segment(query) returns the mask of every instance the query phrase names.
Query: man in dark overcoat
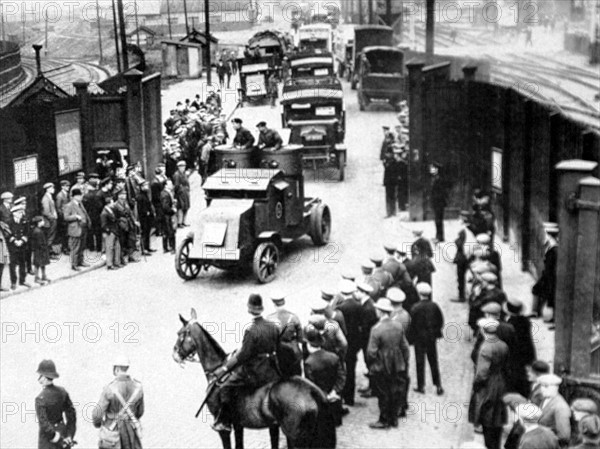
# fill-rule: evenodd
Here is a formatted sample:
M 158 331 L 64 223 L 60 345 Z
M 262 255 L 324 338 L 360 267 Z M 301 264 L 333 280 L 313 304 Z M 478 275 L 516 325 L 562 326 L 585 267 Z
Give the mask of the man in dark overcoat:
M 506 408 L 502 399 L 506 391 L 506 375 L 508 359 L 508 345 L 495 336 L 499 322 L 489 318 L 482 318 L 477 323 L 484 336 L 484 341 L 479 349 L 478 354 L 471 398 L 469 406 L 469 422 L 482 426 L 486 449 L 500 449 L 503 426 L 506 422 Z
M 301 323 L 297 315 L 293 313 L 286 308 L 285 295 L 279 292 L 275 292 L 271 294 L 271 299 L 276 309 L 275 312 L 267 316 L 267 320 L 276 323 L 279 328 L 280 342 L 278 354 L 278 359 L 280 363 L 280 368 L 284 377 L 302 374 L 302 355 L 301 346 L 303 342 L 302 327 Z
M 437 163 L 433 163 L 430 169 L 431 179 L 431 194 L 430 201 L 434 214 L 434 218 L 436 229 L 436 240 L 439 242 L 443 242 L 445 238 L 444 233 L 444 210 L 447 204 L 447 196 L 449 187 L 439 172 L 441 165 Z
M 409 360 L 409 347 L 404 334 L 404 329 L 401 323 L 391 319 L 391 315 L 394 310 L 389 299 L 381 297 L 375 305 L 379 319 L 378 323 L 374 325 L 371 331 L 367 351 L 367 358 L 369 362 L 369 370 L 371 378 L 371 385 L 373 392 L 378 399 L 380 413 L 378 421 L 370 424 L 370 428 L 385 429 L 389 427 L 397 427 L 399 414 Z
M 508 317 L 506 323 L 514 328 L 515 332 L 515 345 L 509 348 L 511 352 L 511 357 L 510 376 L 513 390 L 527 398 L 531 391 L 531 386 L 527 374 L 527 367 L 531 365 L 536 359 L 536 350 L 532 334 L 532 326 L 528 317 L 522 316 L 523 304 L 520 300 L 514 299 L 509 299 L 505 304 L 504 309 Z

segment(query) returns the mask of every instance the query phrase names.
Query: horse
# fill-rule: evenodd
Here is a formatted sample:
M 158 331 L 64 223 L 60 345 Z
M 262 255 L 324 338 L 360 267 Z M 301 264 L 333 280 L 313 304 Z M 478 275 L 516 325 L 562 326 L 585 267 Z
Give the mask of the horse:
M 243 449 L 243 428 L 256 429 L 269 428 L 272 449 L 278 448 L 280 426 L 287 439 L 288 449 L 307 448 L 335 448 L 335 426 L 330 426 L 327 417 L 327 397 L 315 384 L 299 376 L 294 376 L 271 382 L 255 390 L 241 390 L 233 400 L 233 425 L 236 449 Z M 218 404 L 211 387 L 215 381 L 213 373 L 226 362 L 228 356 L 222 348 L 197 320 L 196 310 L 192 309 L 189 321 L 178 315 L 183 326 L 178 332 L 177 340 L 173 350 L 173 359 L 181 365 L 186 361 L 193 361 L 195 353 L 207 377 L 208 385 L 206 403 L 211 413 L 216 416 Z M 224 449 L 231 449 L 230 431 L 219 432 Z

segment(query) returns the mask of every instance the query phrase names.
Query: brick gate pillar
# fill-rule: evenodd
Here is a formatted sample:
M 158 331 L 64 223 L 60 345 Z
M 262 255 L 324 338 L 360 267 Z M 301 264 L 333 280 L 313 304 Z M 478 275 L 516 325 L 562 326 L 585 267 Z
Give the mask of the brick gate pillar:
M 560 233 L 560 239 L 557 258 L 555 318 L 556 332 L 555 358 L 554 369 L 558 374 L 570 369 L 572 341 L 574 305 L 573 301 L 575 284 L 578 237 L 577 214 L 573 214 L 568 208 L 569 200 L 579 192 L 579 184 L 582 179 L 590 176 L 598 163 L 580 160 L 566 160 L 556 165 L 559 186 L 558 191 L 558 222 Z

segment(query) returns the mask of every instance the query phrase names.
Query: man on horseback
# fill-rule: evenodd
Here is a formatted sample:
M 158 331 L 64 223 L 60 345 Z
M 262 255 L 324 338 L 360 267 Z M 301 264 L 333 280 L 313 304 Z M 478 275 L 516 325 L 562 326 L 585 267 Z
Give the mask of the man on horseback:
M 251 294 L 248 300 L 248 313 L 253 316 L 253 321 L 244 334 L 241 348 L 222 366 L 217 369 L 214 374 L 218 380 L 224 377 L 227 373 L 232 372 L 231 376 L 225 380 L 219 388 L 220 411 L 216 415 L 215 422 L 212 427 L 216 432 L 230 431 L 233 418 L 232 408 L 237 393 L 242 387 L 255 389 L 280 378 L 276 360 L 276 354 L 279 338 L 279 330 L 277 324 L 266 320 L 262 316 L 264 309 L 261 295 Z

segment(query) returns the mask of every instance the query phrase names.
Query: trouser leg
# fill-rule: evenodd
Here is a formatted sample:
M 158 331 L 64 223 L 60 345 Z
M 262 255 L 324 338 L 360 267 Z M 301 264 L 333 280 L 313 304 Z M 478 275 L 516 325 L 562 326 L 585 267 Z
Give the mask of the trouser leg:
M 437 344 L 435 338 L 427 343 L 427 356 L 431 372 L 433 384 L 438 387 L 441 387 L 441 382 L 440 378 L 438 361 L 437 350 Z
M 82 265 L 85 261 L 84 258 L 84 254 L 86 246 L 85 242 L 87 242 L 88 230 L 87 226 L 82 226 L 82 232 L 81 237 L 79 240 L 80 244 L 78 250 L 77 258 L 78 262 L 78 265 Z
M 72 267 L 77 267 L 78 263 L 78 248 L 80 240 L 80 238 L 76 237 L 69 237 L 70 262 Z
M 444 213 L 443 209 L 439 210 L 439 209 L 434 211 L 435 220 L 436 232 L 436 239 L 439 241 L 444 241 L 444 222 L 443 224 Z
M 459 299 L 465 299 L 465 278 L 467 269 L 467 265 L 466 262 L 461 262 L 457 264 L 457 269 L 458 287 Z
M 483 433 L 486 449 L 500 449 L 501 445 L 502 427 L 493 427 L 483 426 Z
M 349 347 L 346 357 L 346 382 L 343 391 L 343 397 L 344 401 L 348 404 L 353 404 L 354 402 L 356 372 L 357 355 L 358 349 Z
M 396 190 L 395 186 L 389 185 L 385 185 L 386 195 L 386 208 L 387 216 L 392 216 L 396 214 Z
M 14 256 L 11 255 L 11 261 L 9 265 L 9 270 L 11 285 L 15 285 L 17 282 L 17 263 Z
M 417 388 L 422 389 L 425 387 L 425 378 L 424 373 L 425 365 L 424 367 L 425 359 L 425 350 L 424 346 L 420 343 L 415 342 L 414 348 L 415 350 L 415 355 L 417 374 Z

